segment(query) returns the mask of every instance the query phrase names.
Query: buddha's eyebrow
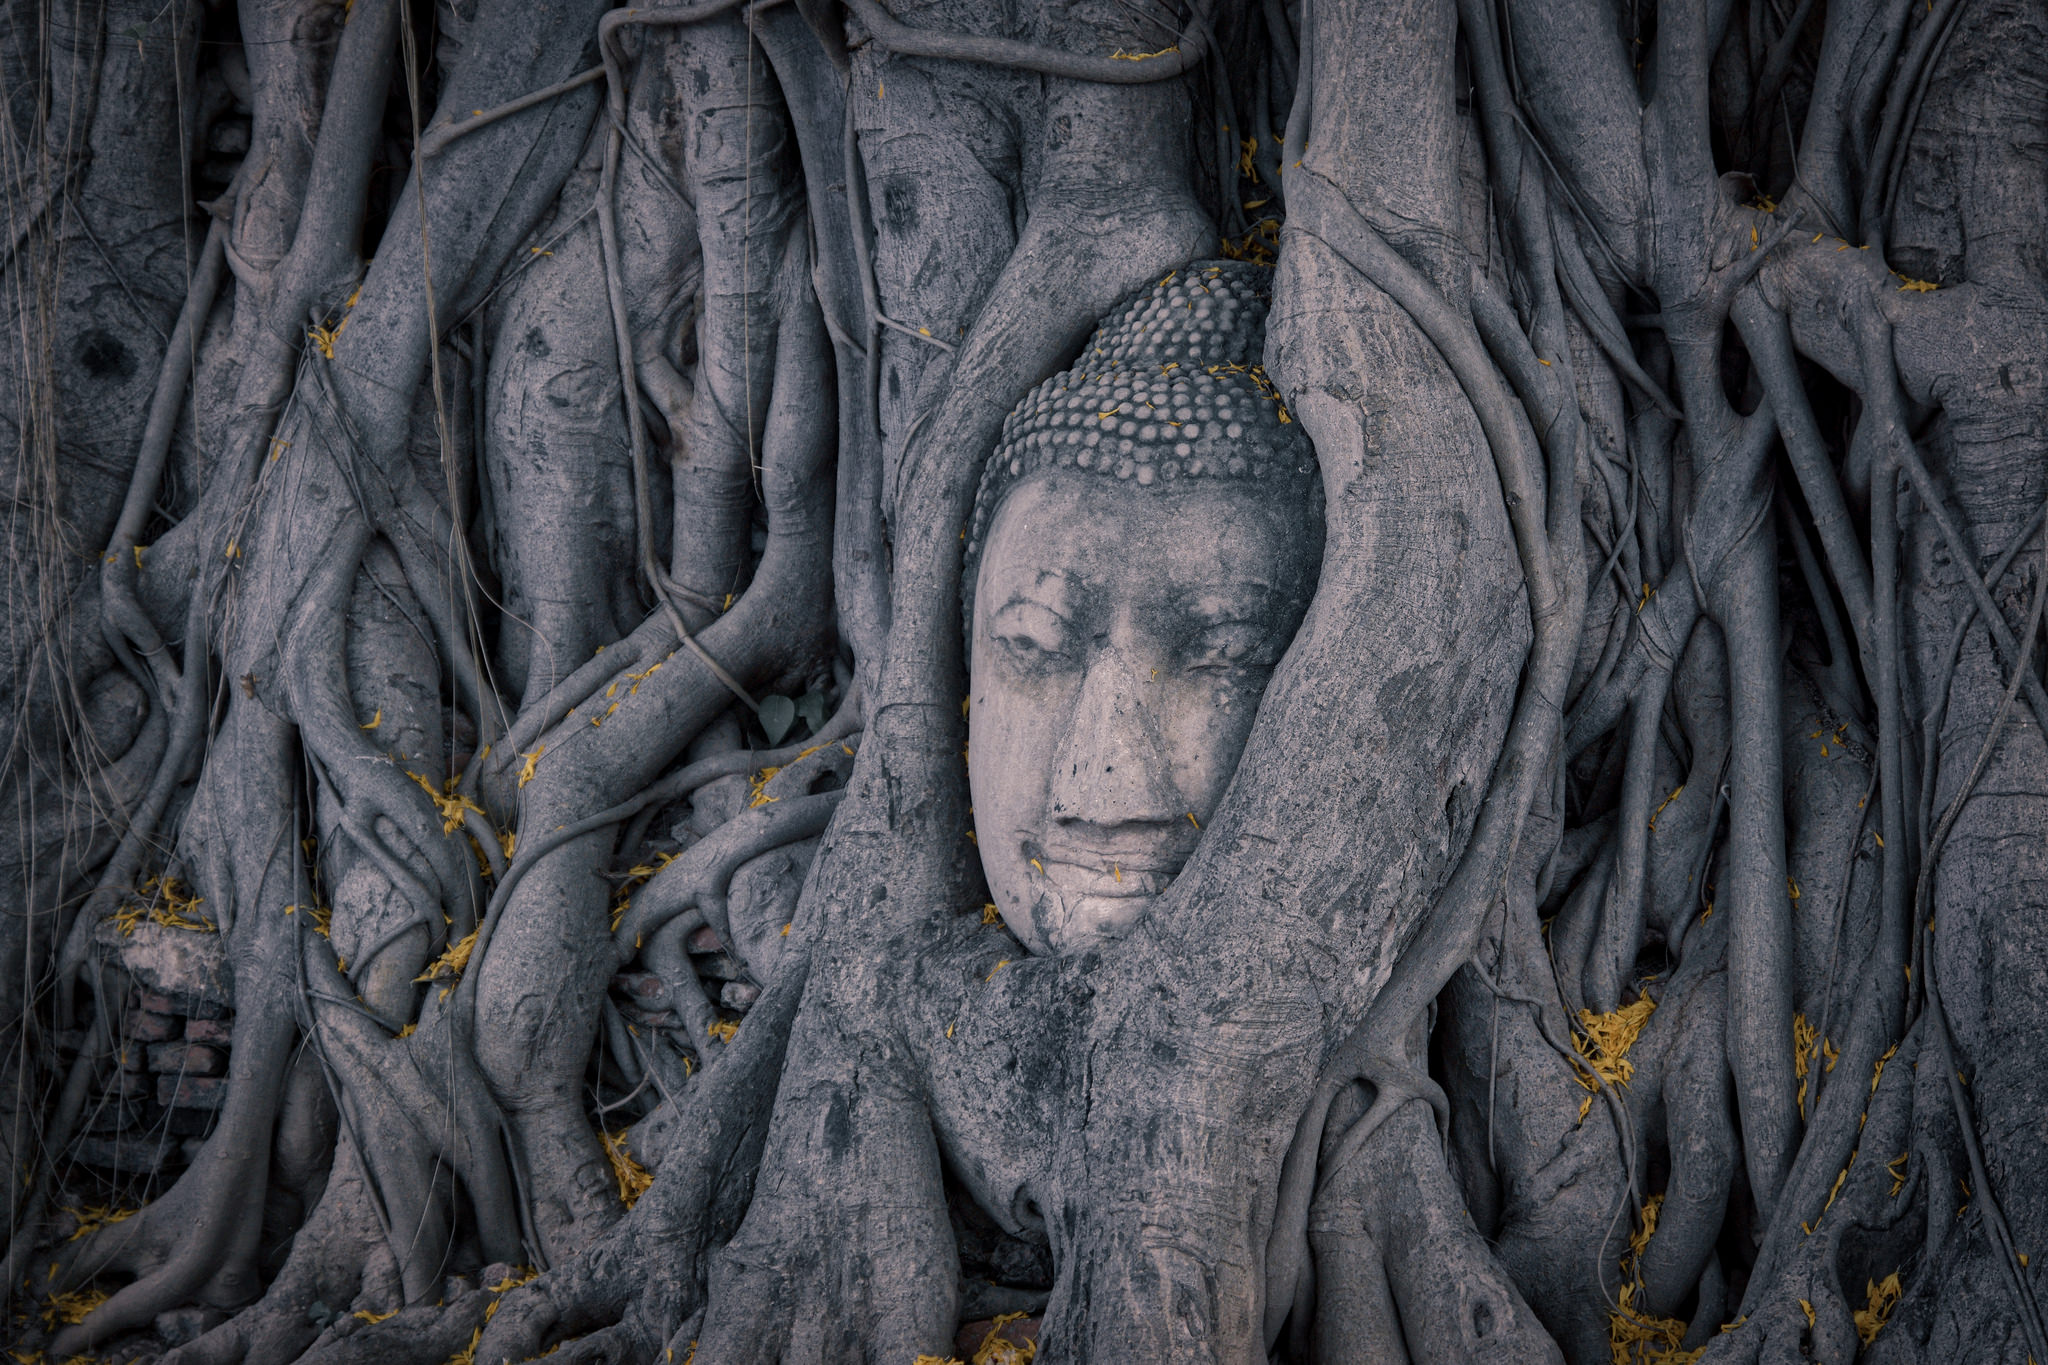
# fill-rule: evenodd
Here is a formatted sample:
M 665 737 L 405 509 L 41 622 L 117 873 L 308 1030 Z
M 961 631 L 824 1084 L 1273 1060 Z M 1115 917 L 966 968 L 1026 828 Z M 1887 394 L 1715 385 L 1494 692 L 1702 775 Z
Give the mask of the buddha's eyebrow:
M 1075 607 L 1074 599 L 1079 585 L 1072 575 L 1058 570 L 1039 570 L 1026 582 L 1016 582 L 1008 585 L 998 610 L 1021 604 L 1039 605 L 1063 615 L 1068 614 Z
M 1219 584 L 1193 585 L 1181 595 L 1185 610 L 1191 615 L 1210 621 L 1218 621 L 1247 616 L 1259 616 L 1269 610 L 1274 591 L 1271 585 L 1259 580 L 1248 579 Z

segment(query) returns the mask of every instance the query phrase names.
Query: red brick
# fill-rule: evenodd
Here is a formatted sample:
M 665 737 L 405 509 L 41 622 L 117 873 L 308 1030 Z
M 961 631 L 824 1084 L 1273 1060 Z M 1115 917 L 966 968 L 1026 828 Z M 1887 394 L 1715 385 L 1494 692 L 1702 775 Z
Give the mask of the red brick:
M 232 1021 L 192 1018 L 187 1021 L 184 1036 L 188 1041 L 226 1047 L 232 1042 Z
M 182 1073 L 195 1076 L 217 1076 L 226 1072 L 225 1054 L 213 1047 L 185 1041 L 154 1044 L 148 1050 L 149 1070 L 158 1073 Z
M 167 1108 L 218 1110 L 224 1105 L 228 1083 L 226 1078 L 162 1075 L 157 1078 L 157 1101 Z
M 130 1012 L 125 1022 L 124 1030 L 128 1038 L 143 1042 L 160 1042 L 172 1039 L 178 1036 L 181 1021 L 169 1015 L 141 1010 Z
M 636 1001 L 658 1001 L 666 996 L 666 987 L 660 977 L 650 973 L 620 973 L 613 978 L 612 986 Z
M 668 1010 L 650 1010 L 627 1003 L 619 1006 L 621 1017 L 631 1024 L 646 1028 L 666 1028 L 675 1027 L 678 1021 L 675 1012 Z

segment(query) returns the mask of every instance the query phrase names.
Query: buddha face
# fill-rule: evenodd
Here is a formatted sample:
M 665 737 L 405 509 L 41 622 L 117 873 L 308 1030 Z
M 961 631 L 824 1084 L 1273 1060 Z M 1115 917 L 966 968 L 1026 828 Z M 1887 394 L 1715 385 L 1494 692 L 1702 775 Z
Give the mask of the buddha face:
M 1321 520 L 1291 488 L 1252 480 L 1201 478 L 1143 487 L 1071 470 L 1046 470 L 1026 477 L 1009 491 L 990 526 L 976 581 L 971 639 L 970 776 L 978 843 L 988 883 L 1006 923 L 1033 953 L 1071 953 L 1117 938 L 1136 924 L 1185 864 L 1230 781 L 1271 673 L 1301 620 L 1320 560 Z

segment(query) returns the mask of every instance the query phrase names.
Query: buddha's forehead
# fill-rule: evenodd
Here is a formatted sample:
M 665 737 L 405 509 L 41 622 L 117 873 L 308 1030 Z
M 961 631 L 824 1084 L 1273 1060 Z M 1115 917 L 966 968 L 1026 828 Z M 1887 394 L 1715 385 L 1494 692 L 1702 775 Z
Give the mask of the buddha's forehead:
M 1170 592 L 1176 597 L 1228 599 L 1241 588 L 1294 593 L 1314 568 L 1321 537 L 1318 513 L 1294 487 L 1234 480 L 1144 486 L 1110 482 L 1071 471 L 1042 471 L 1020 481 L 1009 492 L 992 525 L 981 563 L 980 584 L 993 610 L 1012 594 L 1025 593 L 1052 606 L 1079 593 L 1094 597 Z

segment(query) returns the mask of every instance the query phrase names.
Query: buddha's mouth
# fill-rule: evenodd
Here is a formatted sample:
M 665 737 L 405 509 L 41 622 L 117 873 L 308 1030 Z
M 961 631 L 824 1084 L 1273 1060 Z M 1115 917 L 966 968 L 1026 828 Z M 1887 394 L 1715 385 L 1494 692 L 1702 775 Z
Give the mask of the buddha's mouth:
M 1180 871 L 1181 861 L 1147 853 L 1125 856 L 1064 848 L 1039 846 L 1026 842 L 1024 852 L 1035 873 L 1065 895 L 1112 899 L 1150 897 L 1159 895 Z

